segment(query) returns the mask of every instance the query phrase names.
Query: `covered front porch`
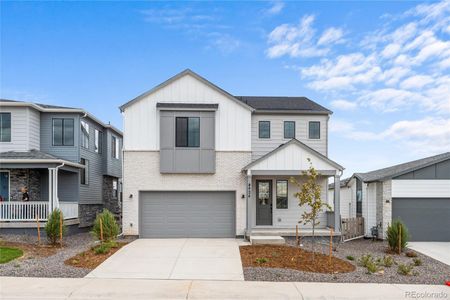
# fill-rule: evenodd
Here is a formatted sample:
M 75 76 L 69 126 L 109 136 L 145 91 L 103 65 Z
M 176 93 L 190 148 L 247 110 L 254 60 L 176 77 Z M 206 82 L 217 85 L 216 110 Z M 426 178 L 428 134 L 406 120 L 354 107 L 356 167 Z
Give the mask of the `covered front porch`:
M 298 201 L 294 194 L 300 190 L 299 186 L 292 182 L 290 178 L 295 178 L 300 185 L 306 181 L 307 177 L 302 173 L 310 167 L 309 159 L 312 165 L 319 172 L 318 183 L 322 189 L 321 198 L 326 203 L 333 201 L 335 210 L 339 212 L 339 193 L 335 194 L 333 199 L 327 199 L 328 179 L 333 176 L 335 184 L 339 185 L 340 177 L 343 167 L 297 140 L 293 139 L 249 164 L 243 170 L 247 176 L 247 213 L 246 236 L 267 236 L 271 235 L 286 236 L 295 236 L 297 224 L 301 236 L 312 236 L 312 226 L 299 223 L 302 213 L 309 208 L 299 206 Z M 340 235 L 340 214 L 336 214 L 332 211 L 327 212 L 325 208 L 318 218 L 319 223 L 315 228 L 315 235 L 321 235 L 326 236 L 330 235 L 332 227 L 335 235 Z
M 1 158 L 0 181 L 0 221 L 3 225 L 14 222 L 46 221 L 50 212 L 57 208 L 61 209 L 65 219 L 74 219 L 78 218 L 79 183 L 79 173 L 80 165 L 65 161 L 43 160 L 39 161 L 35 160 L 14 158 Z M 26 188 L 28 196 L 28 200 L 24 199 L 24 192 Z

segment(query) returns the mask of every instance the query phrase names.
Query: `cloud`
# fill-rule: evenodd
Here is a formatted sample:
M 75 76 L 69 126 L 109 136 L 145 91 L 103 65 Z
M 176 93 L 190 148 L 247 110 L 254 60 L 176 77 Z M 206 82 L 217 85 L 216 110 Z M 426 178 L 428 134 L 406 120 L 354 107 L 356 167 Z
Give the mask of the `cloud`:
M 357 108 L 357 103 L 350 101 L 341 99 L 339 100 L 335 100 L 330 103 L 333 108 L 343 110 L 353 110 Z
M 274 1 L 271 7 L 264 11 L 267 14 L 272 15 L 276 15 L 280 13 L 284 9 L 285 5 L 285 3 L 281 1 Z
M 433 78 L 431 76 L 425 75 L 416 75 L 408 78 L 403 81 L 399 86 L 403 89 L 420 89 L 424 87 L 424 86 L 433 82 Z
M 209 45 L 209 48 L 215 48 L 222 52 L 224 54 L 228 54 L 233 52 L 241 46 L 241 42 L 239 40 L 228 34 L 224 34 L 216 32 L 215 32 L 211 34 L 210 33 L 211 41 Z
M 326 30 L 319 39 L 317 43 L 317 45 L 324 45 L 328 44 L 339 43 L 343 41 L 342 36 L 343 38 L 344 33 L 342 29 L 338 28 L 331 27 Z

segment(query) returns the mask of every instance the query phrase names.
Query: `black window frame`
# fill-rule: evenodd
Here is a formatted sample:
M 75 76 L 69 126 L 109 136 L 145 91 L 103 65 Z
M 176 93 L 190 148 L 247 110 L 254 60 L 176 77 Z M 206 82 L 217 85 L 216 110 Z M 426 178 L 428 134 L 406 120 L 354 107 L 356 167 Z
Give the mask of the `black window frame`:
M 179 117 L 175 117 L 175 147 L 178 148 L 200 148 L 201 140 L 201 118 L 199 117 L 187 117 L 181 116 Z M 190 119 L 194 119 L 198 120 L 198 143 L 193 144 L 190 145 L 189 133 Z M 184 131 L 183 129 L 185 135 L 184 139 L 185 143 L 180 144 L 179 134 L 181 134 L 178 129 L 181 122 L 179 123 L 178 120 L 185 120 L 186 122 L 186 127 Z
M 83 120 L 80 121 L 81 140 L 81 147 L 86 148 L 84 149 L 89 149 L 90 137 L 90 125 L 87 121 Z M 85 129 L 88 130 L 85 132 L 83 124 L 87 125 Z
M 258 138 L 261 139 L 270 139 L 271 137 L 271 122 L 269 121 L 259 121 L 258 124 Z M 261 135 L 261 126 L 263 123 L 267 123 L 268 125 L 268 136 L 266 137 Z
M 283 133 L 284 139 L 290 139 L 295 138 L 296 134 L 296 127 L 295 129 L 296 124 L 295 121 L 284 121 L 283 126 Z M 286 124 L 288 123 L 292 123 L 293 125 L 293 136 L 291 137 L 287 137 L 286 134 Z
M 80 184 L 83 185 L 89 185 L 89 160 L 88 160 L 84 158 L 80 158 L 80 164 L 84 166 L 85 167 L 80 170 Z
M 320 135 L 321 127 L 321 122 L 319 121 L 309 121 L 308 132 L 308 137 L 309 139 L 313 139 L 316 140 L 321 138 L 321 133 Z M 318 137 L 313 137 L 312 134 L 312 129 L 311 125 L 314 124 L 318 124 L 319 128 L 318 126 Z
M 52 118 L 52 146 L 62 147 L 69 146 L 74 146 L 75 140 L 75 122 L 74 118 Z M 61 120 L 61 144 L 56 144 L 55 141 L 55 121 L 57 120 Z M 65 142 L 66 130 L 66 122 L 69 122 L 69 120 L 72 124 L 72 143 L 67 143 Z
M 0 142 L 5 143 L 10 143 L 12 140 L 12 116 L 11 112 L 1 112 L 0 115 Z M 3 123 L 3 115 L 9 115 L 9 139 L 7 140 L 3 140 L 3 131 L 4 129 L 2 125 Z
M 288 209 L 289 205 L 288 203 L 289 201 L 289 196 L 288 198 L 289 192 L 288 193 L 289 186 L 288 188 L 289 181 L 286 179 L 279 179 L 281 180 L 276 180 L 276 208 L 279 209 Z M 279 191 L 278 187 L 278 183 L 282 183 L 280 182 L 285 182 L 286 184 L 286 195 L 284 196 L 279 196 L 278 191 Z M 282 201 L 279 205 L 279 200 L 281 200 L 285 201 L 285 207 L 281 205 Z
M 103 142 L 103 133 L 102 131 L 98 129 L 94 129 L 94 151 L 99 154 L 102 154 Z
M 119 182 L 117 178 L 113 178 L 115 179 L 112 179 L 112 197 L 115 199 L 117 199 L 119 195 Z M 114 188 L 114 181 L 116 184 L 116 188 Z

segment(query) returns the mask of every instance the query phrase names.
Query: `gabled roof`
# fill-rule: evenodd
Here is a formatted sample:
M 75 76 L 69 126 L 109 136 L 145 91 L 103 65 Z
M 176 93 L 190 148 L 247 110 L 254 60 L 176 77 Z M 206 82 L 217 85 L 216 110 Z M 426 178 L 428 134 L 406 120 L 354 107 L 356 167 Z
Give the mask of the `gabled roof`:
M 290 112 L 295 111 L 303 113 L 328 114 L 332 114 L 332 111 L 305 97 L 291 97 L 269 96 L 236 96 L 236 98 L 254 108 L 258 112 L 281 112 L 285 111 Z
M 356 177 L 365 182 L 382 181 L 395 177 L 429 166 L 436 163 L 450 159 L 450 152 L 446 152 L 438 155 L 428 157 L 405 163 L 400 164 L 385 168 L 376 170 L 370 172 L 362 173 L 354 173 L 353 177 Z
M 41 112 L 48 112 L 75 113 L 82 114 L 87 116 L 91 119 L 99 124 L 104 127 L 110 129 L 114 131 L 123 137 L 123 132 L 112 125 L 104 123 L 88 112 L 80 108 L 68 107 L 52 105 L 23 101 L 7 99 L 0 99 L 0 104 L 9 106 L 22 107 L 26 106 L 27 107 L 31 107 Z
M 61 159 L 47 153 L 32 149 L 34 150 L 27 151 L 16 151 L 0 152 L 0 163 L 6 164 L 7 163 L 15 163 L 19 164 L 28 163 L 56 163 L 68 165 L 74 167 L 80 168 L 84 168 L 84 166 L 80 164 Z
M 225 96 L 231 100 L 248 109 L 251 111 L 255 110 L 252 107 L 239 100 L 229 93 L 196 73 L 189 69 L 186 69 L 153 88 L 146 92 L 131 100 L 119 107 L 122 112 L 123 112 L 125 108 L 140 100 L 149 95 L 166 86 L 180 78 L 184 76 L 188 75 L 192 76 Z
M 341 188 L 347 186 L 347 185 L 353 177 L 353 176 L 348 178 L 342 179 L 340 181 L 340 186 Z M 329 189 L 334 189 L 334 183 L 330 183 L 328 186 Z
M 278 152 L 282 150 L 292 144 L 295 144 L 299 146 L 308 152 L 309 152 L 317 156 L 331 165 L 340 170 L 344 170 L 344 167 L 335 162 L 324 155 L 315 150 L 303 143 L 298 140 L 293 138 L 289 141 L 283 144 L 259 158 L 255 160 L 243 168 L 243 170 L 247 170 L 256 165 L 260 162 L 268 158 Z

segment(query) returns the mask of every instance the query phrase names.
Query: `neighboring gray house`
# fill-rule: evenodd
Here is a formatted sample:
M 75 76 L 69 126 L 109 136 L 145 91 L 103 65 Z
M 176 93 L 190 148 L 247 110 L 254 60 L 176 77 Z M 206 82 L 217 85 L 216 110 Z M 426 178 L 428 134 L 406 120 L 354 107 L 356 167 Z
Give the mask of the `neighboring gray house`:
M 48 212 L 56 208 L 61 209 L 68 224 L 77 224 L 82 227 L 91 225 L 97 213 L 105 207 L 120 217 L 121 210 L 120 191 L 122 172 L 122 133 L 111 125 L 103 123 L 87 112 L 81 109 L 1 99 L 0 104 L 0 228 L 15 228 L 34 227 L 36 218 L 46 220 Z M 22 201 L 22 190 L 27 187 L 30 201 Z
M 333 176 L 339 188 L 339 180 L 343 167 L 328 158 L 328 122 L 331 111 L 304 97 L 249 97 L 233 96 L 190 70 L 186 70 L 121 106 L 124 119 L 124 169 L 123 232 L 127 235 L 138 235 L 142 237 L 221 237 L 250 236 L 266 234 L 292 235 L 305 208 L 299 206 L 294 194 L 298 189 L 288 180 L 294 175 L 300 182 L 306 179 L 301 173 L 309 168 L 308 158 L 321 174 L 319 181 L 323 188 L 323 199 L 327 200 L 327 179 Z M 328 226 L 339 224 L 339 213 L 329 217 L 324 211 L 319 218 L 321 222 L 316 233 L 329 234 Z M 308 234 L 312 229 L 308 226 L 300 225 L 302 234 Z M 339 200 L 334 197 L 335 207 L 339 207 Z M 339 225 L 335 230 L 339 235 Z
M 365 173 L 355 173 L 349 178 L 341 181 L 340 194 L 340 208 L 342 218 L 364 217 L 365 225 L 365 236 L 371 236 L 371 228 L 378 227 L 379 238 L 386 238 L 386 229 L 393 219 L 399 218 L 405 223 L 409 230 L 412 241 L 450 241 L 450 152 L 441 154 L 397 165 Z M 334 194 L 334 184 L 329 186 L 329 194 Z

